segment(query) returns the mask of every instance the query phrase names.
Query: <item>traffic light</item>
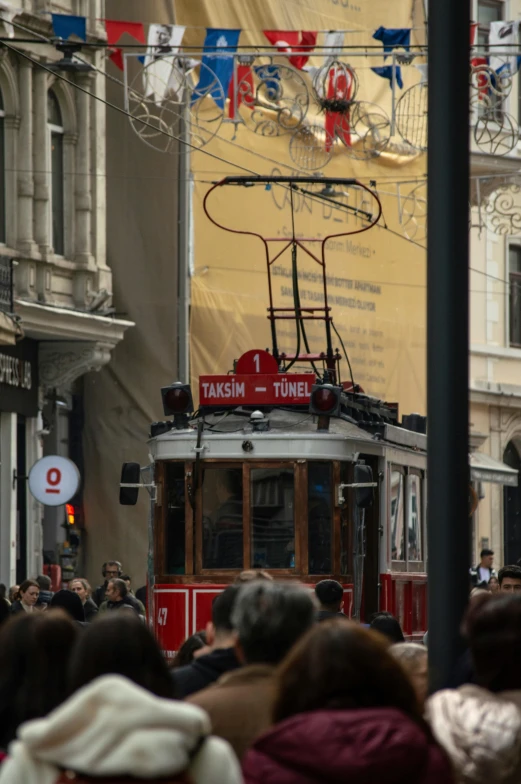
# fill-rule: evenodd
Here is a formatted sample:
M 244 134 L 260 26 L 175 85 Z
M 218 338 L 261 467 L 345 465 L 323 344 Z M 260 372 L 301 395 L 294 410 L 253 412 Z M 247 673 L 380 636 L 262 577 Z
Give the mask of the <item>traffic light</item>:
M 161 391 L 163 406 L 165 416 L 175 416 L 184 415 L 192 413 L 194 409 L 193 404 L 193 400 L 190 385 L 179 382 L 175 383 L 167 387 L 162 388 Z
M 317 384 L 312 387 L 310 399 L 310 404 L 309 409 L 310 413 L 322 417 L 326 417 L 339 416 L 341 409 L 341 401 L 342 387 L 329 384 Z

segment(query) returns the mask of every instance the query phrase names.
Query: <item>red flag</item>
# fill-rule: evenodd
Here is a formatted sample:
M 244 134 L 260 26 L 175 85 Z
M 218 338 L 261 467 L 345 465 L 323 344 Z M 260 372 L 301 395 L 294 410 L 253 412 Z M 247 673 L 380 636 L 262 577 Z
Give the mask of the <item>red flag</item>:
M 480 102 L 486 99 L 488 93 L 489 83 L 489 77 L 486 71 L 478 71 L 476 76 L 474 78 L 476 83 L 472 86 L 478 88 L 477 97 Z M 471 59 L 471 66 L 474 68 L 479 68 L 479 66 L 487 66 L 488 62 L 487 57 L 482 56 L 480 57 L 475 57 Z
M 472 22 L 470 24 L 470 46 L 474 46 L 476 42 L 476 36 L 478 25 L 478 23 Z
M 276 46 L 281 52 L 289 52 L 295 55 L 288 58 L 289 62 L 296 68 L 301 70 L 307 62 L 311 53 L 315 48 L 317 37 L 317 31 L 287 31 L 265 30 L 263 32 L 272 45 Z M 308 53 L 306 54 L 296 54 L 298 53 Z
M 134 22 L 115 20 L 105 20 L 105 25 L 107 36 L 107 42 L 109 46 L 116 44 L 125 32 L 129 34 L 139 42 L 145 45 L 145 36 L 143 23 L 139 22 Z M 112 62 L 122 71 L 124 67 L 123 62 L 122 48 L 113 48 L 110 55 Z
M 237 92 L 237 110 L 242 103 L 249 108 L 253 110 L 255 93 L 254 89 L 253 74 L 250 65 L 243 65 L 239 64 L 237 68 L 236 84 L 234 86 L 234 79 L 231 79 L 228 97 L 229 99 L 229 117 L 235 120 L 235 112 L 234 87 Z
M 325 147 L 326 151 L 330 150 L 334 142 L 335 136 L 341 139 L 347 146 L 351 146 L 350 128 L 349 119 L 349 110 L 341 112 L 326 111 L 325 124 L 326 136 Z M 350 75 L 344 68 L 332 67 L 329 72 L 327 99 L 350 100 L 352 89 L 352 80 Z

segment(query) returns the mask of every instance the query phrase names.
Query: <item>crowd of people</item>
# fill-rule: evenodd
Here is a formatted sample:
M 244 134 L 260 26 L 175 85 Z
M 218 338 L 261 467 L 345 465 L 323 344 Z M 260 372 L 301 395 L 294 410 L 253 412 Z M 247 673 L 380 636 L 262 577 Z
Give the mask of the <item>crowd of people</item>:
M 77 578 L 55 594 L 44 577 L 25 581 L 0 599 L 7 610 L 0 627 L 0 784 L 64 784 L 68 781 L 128 784 L 137 780 L 207 784 L 326 784 L 340 782 L 420 784 L 513 784 L 521 780 L 521 565 L 504 566 L 497 575 L 498 591 L 475 585 L 461 631 L 468 647 L 456 669 L 454 686 L 428 696 L 428 661 L 426 645 L 405 640 L 398 620 L 388 613 L 378 613 L 367 623 L 354 623 L 343 614 L 343 587 L 334 580 L 321 580 L 313 590 L 296 582 L 276 582 L 266 571 L 245 572 L 213 600 L 211 623 L 185 641 L 169 666 L 147 624 L 143 622 L 144 608 L 117 561 L 103 566 L 104 583 L 92 592 L 87 580 Z

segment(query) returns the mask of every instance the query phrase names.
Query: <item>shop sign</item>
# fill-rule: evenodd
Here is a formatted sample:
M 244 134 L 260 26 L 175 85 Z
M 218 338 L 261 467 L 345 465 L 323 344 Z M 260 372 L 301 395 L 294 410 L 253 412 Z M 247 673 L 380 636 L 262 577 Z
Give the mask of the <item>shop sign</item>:
M 0 346 L 0 411 L 11 412 L 30 417 L 36 417 L 38 408 L 38 342 L 28 339 L 24 339 L 14 346 Z
M 78 468 L 72 460 L 59 456 L 47 456 L 37 461 L 30 470 L 28 479 L 30 493 L 41 503 L 48 506 L 58 506 L 66 503 L 71 500 L 78 490 L 80 483 L 80 474 Z

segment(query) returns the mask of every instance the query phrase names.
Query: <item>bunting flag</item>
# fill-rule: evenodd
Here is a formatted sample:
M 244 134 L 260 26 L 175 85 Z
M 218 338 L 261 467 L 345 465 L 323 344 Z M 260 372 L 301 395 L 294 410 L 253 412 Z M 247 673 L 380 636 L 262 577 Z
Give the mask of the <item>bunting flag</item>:
M 326 137 L 325 148 L 328 152 L 333 145 L 335 138 L 339 138 L 346 146 L 351 146 L 350 123 L 350 116 L 349 109 L 340 112 L 330 111 L 326 111 L 325 123 Z M 332 67 L 329 72 L 329 77 L 327 95 L 328 99 L 350 100 L 352 96 L 353 81 L 350 74 L 346 69 L 338 67 Z
M 376 67 L 372 67 L 371 70 L 376 74 L 381 77 L 389 80 L 390 87 L 392 87 L 393 71 L 393 66 L 389 65 L 388 66 Z M 395 70 L 395 77 L 396 83 L 401 90 L 403 87 L 403 82 L 401 74 L 401 67 L 396 65 Z
M 388 29 L 382 26 L 371 36 L 375 39 L 383 42 L 385 55 L 389 54 L 394 48 L 399 47 L 403 48 L 407 51 L 410 51 L 410 42 L 411 28 L 404 28 Z
M 14 17 L 23 13 L 23 9 L 20 7 L 14 6 L 10 3 L 4 0 L 0 0 L 0 19 L 3 23 L 9 38 L 13 38 L 15 34 L 13 26 L 11 23 Z
M 267 91 L 267 99 L 270 101 L 276 101 L 278 97 L 280 86 L 280 70 L 278 65 L 274 64 L 255 66 L 254 71 L 264 83 Z
M 61 39 L 67 40 L 72 34 L 86 42 L 86 18 L 81 16 L 76 16 L 63 14 L 51 13 L 53 30 L 56 36 Z
M 474 22 L 470 22 L 470 46 L 475 46 L 476 42 L 478 23 Z
M 146 97 L 152 96 L 160 103 L 163 99 L 168 88 L 172 87 L 177 96 L 182 83 L 183 73 L 172 74 L 173 69 L 179 70 L 177 59 L 170 56 L 178 53 L 186 28 L 182 26 L 155 24 L 151 24 L 148 31 L 147 52 L 145 59 L 144 88 Z
M 290 64 L 298 70 L 302 70 L 308 61 L 310 55 L 313 51 L 316 45 L 317 31 L 287 31 L 263 30 L 264 34 L 271 44 L 277 47 L 281 53 L 290 53 L 294 55 L 288 58 Z
M 229 93 L 230 83 L 232 79 L 234 63 L 231 55 L 236 52 L 240 34 L 240 30 L 207 28 L 203 51 L 202 63 L 206 68 L 202 67 L 198 84 L 192 94 L 192 104 L 209 92 L 215 102 L 220 108 L 224 110 L 225 100 Z
M 495 47 L 490 49 L 490 67 L 498 74 L 512 76 L 518 71 L 516 48 L 517 50 L 519 31 L 519 21 L 514 21 L 506 22 L 500 21 L 490 22 L 489 39 L 489 47 Z M 501 53 L 496 55 L 495 51 Z M 512 51 L 511 55 L 507 54 Z
M 420 84 L 427 84 L 428 80 L 428 65 L 426 64 L 416 64 L 415 62 L 415 68 L 419 71 L 420 75 Z
M 229 101 L 229 117 L 234 120 L 236 116 L 236 109 L 243 103 L 248 109 L 253 109 L 255 101 L 255 91 L 252 71 L 251 66 L 247 65 L 239 64 L 237 68 L 236 77 L 236 85 L 232 77 L 228 95 Z M 234 87 L 236 96 L 234 99 Z
M 108 45 L 112 48 L 109 58 L 120 70 L 124 69 L 122 49 L 114 47 L 124 33 L 127 33 L 139 42 L 145 45 L 145 37 L 143 23 L 117 20 L 109 20 L 105 19 L 105 24 Z M 139 57 L 140 61 L 144 63 L 144 57 Z

